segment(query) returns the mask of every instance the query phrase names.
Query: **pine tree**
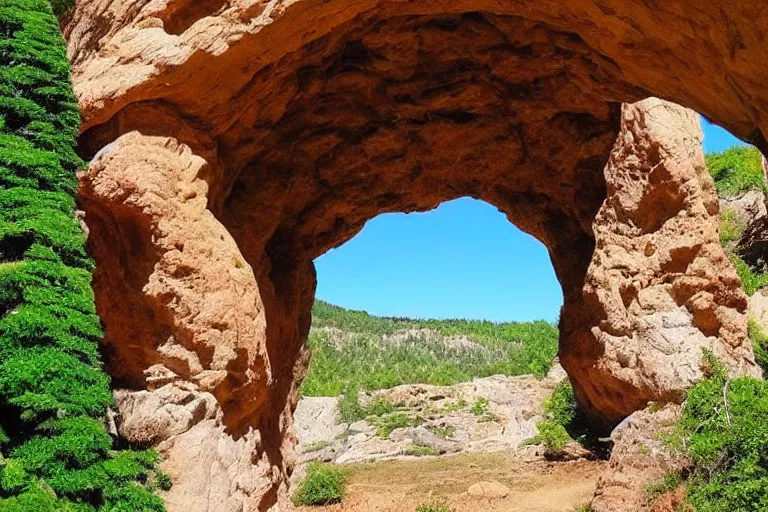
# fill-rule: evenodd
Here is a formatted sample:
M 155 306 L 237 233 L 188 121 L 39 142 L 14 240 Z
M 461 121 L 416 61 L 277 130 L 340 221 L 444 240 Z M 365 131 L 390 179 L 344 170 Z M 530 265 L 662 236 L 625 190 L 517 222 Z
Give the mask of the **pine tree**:
M 157 455 L 153 452 L 113 450 L 113 441 L 102 421 L 111 402 L 110 381 L 101 364 L 98 346 L 101 331 L 91 286 L 92 263 L 85 249 L 85 236 L 75 216 L 76 171 L 84 165 L 74 150 L 81 118 L 70 81 L 69 66 L 56 15 L 68 7 L 65 0 L 1 0 L 0 5 L 0 510 L 5 512 L 88 511 L 163 511 L 162 500 L 151 492 Z

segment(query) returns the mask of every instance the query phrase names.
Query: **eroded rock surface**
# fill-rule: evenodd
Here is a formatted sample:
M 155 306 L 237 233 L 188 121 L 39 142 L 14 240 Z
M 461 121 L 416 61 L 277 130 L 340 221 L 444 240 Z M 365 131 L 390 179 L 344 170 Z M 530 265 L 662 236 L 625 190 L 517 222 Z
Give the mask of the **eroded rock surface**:
M 560 349 L 561 362 L 573 379 L 577 395 L 591 397 L 582 401 L 612 419 L 626 415 L 625 411 L 641 409 L 650 400 L 664 402 L 681 402 L 684 390 L 702 376 L 699 363 L 702 349 L 710 349 L 737 374 L 759 375 L 745 331 L 745 317 L 748 306 L 747 297 L 719 242 L 718 201 L 704 162 L 698 116 L 693 112 L 655 98 L 623 107 L 622 128 L 605 170 L 608 196 L 594 222 L 596 248 L 584 285 L 583 308 L 590 308 L 591 315 L 581 314 L 591 325 L 573 333 L 566 331 L 561 336 L 592 352 L 587 358 L 583 352 Z M 565 307 L 563 316 L 579 311 Z
M 664 441 L 664 434 L 673 435 L 675 424 L 681 413 L 681 407 L 673 404 L 662 406 L 657 404 L 632 415 L 617 428 L 611 437 L 614 443 L 609 465 L 598 481 L 597 489 L 590 507 L 595 512 L 635 512 L 649 510 L 654 505 L 646 500 L 645 488 L 650 485 L 660 483 L 669 473 L 681 471 L 690 464 L 681 454 L 673 451 Z M 674 509 L 653 508 L 660 511 Z
M 138 391 L 118 390 L 115 394 L 119 412 L 118 431 L 123 439 L 138 446 L 154 446 L 163 458 L 161 467 L 172 478 L 173 488 L 161 494 L 169 510 L 239 512 L 253 510 L 273 510 L 274 493 L 285 487 L 283 475 L 262 447 L 260 432 L 251 430 L 237 439 L 226 433 L 222 419 L 223 412 L 213 396 L 189 383 L 169 383 L 153 391 Z
M 403 385 L 387 390 L 369 392 L 360 397 L 364 405 L 380 399 L 392 406 L 393 410 L 358 421 L 350 425 L 340 422 L 337 397 L 305 397 L 300 400 L 295 417 L 300 465 L 316 459 L 327 462 L 350 463 L 463 453 L 519 450 L 521 458 L 544 453 L 540 446 L 523 446 L 538 434 L 535 424 L 544 419 L 543 402 L 550 397 L 555 386 L 565 376 L 555 369 L 552 377 L 538 379 L 531 375 L 512 377 L 497 375 L 450 386 L 440 386 L 417 384 Z M 397 416 L 406 417 L 411 421 L 390 431 L 380 429 Z
M 225 468 L 208 479 L 219 483 L 210 496 L 242 498 L 246 511 L 274 508 L 293 465 L 292 414 L 308 358 L 305 347 L 315 287 L 313 259 L 355 235 L 368 220 L 383 212 L 429 210 L 444 201 L 468 195 L 489 202 L 546 246 L 563 289 L 560 356 L 582 403 L 599 423 L 610 426 L 651 400 L 679 400 L 685 387 L 697 378 L 700 348 L 711 347 L 734 372 L 757 373 L 745 332 L 746 298 L 717 241 L 717 201 L 701 155 L 701 133 L 694 113 L 656 99 L 621 106 L 655 94 L 695 108 L 766 151 L 768 100 L 764 45 L 768 15 L 736 0 L 711 5 L 604 0 L 593 2 L 463 0 L 447 2 L 192 0 L 80 0 L 64 24 L 85 124 L 80 148 L 94 159 L 81 181 L 81 198 L 98 267 L 95 279 L 98 309 L 106 327 L 107 365 L 119 386 L 151 392 L 170 383 L 210 394 L 220 406 L 221 424 L 211 431 L 225 444 L 260 439 L 254 465 L 264 471 L 257 484 L 230 487 Z M 171 502 L 171 511 L 218 510 L 208 501 Z M 178 489 L 195 488 L 204 482 L 190 476 Z M 180 438 L 177 426 L 154 426 Z

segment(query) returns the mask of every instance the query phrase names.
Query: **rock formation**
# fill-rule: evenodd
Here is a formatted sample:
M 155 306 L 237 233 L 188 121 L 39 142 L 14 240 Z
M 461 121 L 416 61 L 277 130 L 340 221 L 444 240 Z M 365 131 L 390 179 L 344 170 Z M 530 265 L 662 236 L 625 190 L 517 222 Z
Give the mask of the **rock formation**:
M 166 447 L 201 427 L 232 450 L 225 460 L 207 454 L 194 463 L 168 467 L 179 484 L 168 495 L 169 510 L 267 510 L 278 506 L 285 478 L 293 466 L 292 413 L 308 357 L 305 347 L 315 286 L 313 259 L 355 235 L 368 220 L 383 212 L 428 210 L 447 200 L 468 195 L 491 203 L 547 247 L 564 293 L 559 354 L 581 402 L 600 424 L 612 425 L 651 400 L 677 400 L 698 375 L 700 348 L 709 347 L 735 372 L 758 374 L 745 333 L 746 298 L 718 243 L 716 198 L 700 152 L 701 132 L 693 112 L 656 99 L 629 104 L 654 94 L 691 107 L 766 150 L 768 66 L 764 66 L 767 11 L 756 12 L 736 0 L 711 5 L 603 0 L 593 2 L 460 0 L 449 2 L 190 0 L 81 0 L 64 23 L 84 122 L 80 149 L 93 160 L 81 179 L 80 195 L 98 268 L 95 277 L 98 309 L 107 329 L 103 344 L 114 383 L 142 396 L 175 387 L 207 397 L 189 431 L 166 425 L 152 427 L 133 417 L 141 407 L 124 407 L 120 427 Z M 246 459 L 255 466 L 248 486 L 221 475 Z M 200 483 L 213 480 L 222 487 L 212 492 Z M 154 408 L 166 398 L 142 398 Z M 139 403 L 122 395 L 121 404 Z

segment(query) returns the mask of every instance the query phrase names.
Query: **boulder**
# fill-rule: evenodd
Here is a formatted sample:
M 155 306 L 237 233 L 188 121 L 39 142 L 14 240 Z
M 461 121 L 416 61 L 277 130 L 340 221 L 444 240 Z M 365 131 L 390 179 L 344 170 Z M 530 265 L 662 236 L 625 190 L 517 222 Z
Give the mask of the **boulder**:
M 490 499 L 501 499 L 507 497 L 510 492 L 509 488 L 498 482 L 494 481 L 485 481 L 476 483 L 470 486 L 467 492 L 471 497 Z

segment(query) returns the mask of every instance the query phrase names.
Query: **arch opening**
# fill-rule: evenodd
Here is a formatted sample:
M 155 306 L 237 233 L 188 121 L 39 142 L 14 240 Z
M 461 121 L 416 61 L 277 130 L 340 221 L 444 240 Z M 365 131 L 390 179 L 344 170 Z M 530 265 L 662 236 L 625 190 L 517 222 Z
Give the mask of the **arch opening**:
M 547 374 L 557 353 L 557 324 L 563 296 L 547 250 L 540 242 L 511 225 L 505 215 L 487 203 L 465 198 L 441 204 L 437 209 L 423 214 L 383 214 L 374 219 L 353 239 L 315 260 L 318 287 L 313 308 L 309 369 L 302 386 L 302 396 L 336 396 L 348 389 L 376 390 L 403 384 L 429 384 L 448 385 L 497 374 L 513 375 L 534 374 L 541 379 Z
M 357 235 L 342 245 L 325 253 L 314 261 L 318 281 L 316 299 L 348 309 L 363 310 L 374 316 L 399 318 L 484 320 L 494 322 L 545 320 L 556 324 L 562 304 L 562 293 L 546 248 L 537 240 L 510 223 L 504 214 L 487 203 L 468 197 L 440 204 L 436 209 L 420 214 L 382 214 L 369 221 Z

